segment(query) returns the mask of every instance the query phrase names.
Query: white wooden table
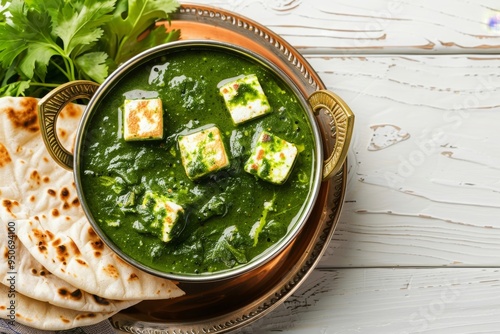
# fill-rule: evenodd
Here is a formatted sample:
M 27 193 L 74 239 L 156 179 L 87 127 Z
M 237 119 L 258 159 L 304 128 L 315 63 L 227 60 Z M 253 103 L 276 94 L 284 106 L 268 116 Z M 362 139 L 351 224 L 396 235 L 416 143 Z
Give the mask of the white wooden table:
M 349 156 L 348 190 L 340 222 L 328 249 L 317 268 L 293 296 L 267 316 L 236 333 L 500 333 L 500 2 L 496 0 L 373 0 L 369 1 L 329 0 L 193 0 L 192 3 L 209 4 L 237 12 L 261 23 L 282 36 L 306 57 L 329 89 L 337 93 L 349 104 L 356 115 L 355 135 Z

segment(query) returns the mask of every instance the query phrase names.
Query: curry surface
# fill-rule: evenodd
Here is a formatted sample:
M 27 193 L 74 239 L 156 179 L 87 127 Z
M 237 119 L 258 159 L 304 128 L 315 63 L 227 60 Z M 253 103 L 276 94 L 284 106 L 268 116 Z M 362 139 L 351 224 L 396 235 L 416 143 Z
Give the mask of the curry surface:
M 85 199 L 95 219 L 107 235 L 117 246 L 134 259 L 159 271 L 196 274 L 224 270 L 247 262 L 280 240 L 297 221 L 312 188 L 315 159 L 313 137 L 305 112 L 292 91 L 270 71 L 252 60 L 224 51 L 199 49 L 192 52 L 174 52 L 147 62 L 130 73 L 102 99 L 87 128 L 81 155 L 82 184 Z M 210 125 L 216 125 L 221 131 L 230 161 L 229 167 L 195 182 L 188 179 L 183 168 L 177 142 L 178 135 L 192 132 Z M 298 146 L 300 153 L 288 180 L 282 185 L 273 185 L 243 171 L 243 167 L 251 152 L 252 144 L 262 130 L 266 130 Z M 221 80 L 247 74 L 256 74 L 272 108 L 271 113 L 243 124 L 234 125 L 217 87 Z M 122 137 L 122 109 L 125 98 L 157 98 L 162 98 L 164 113 L 164 140 L 125 142 Z M 176 226 L 174 239 L 168 243 L 162 242 L 150 227 L 152 214 L 140 206 L 147 191 L 163 196 L 184 207 L 185 213 Z

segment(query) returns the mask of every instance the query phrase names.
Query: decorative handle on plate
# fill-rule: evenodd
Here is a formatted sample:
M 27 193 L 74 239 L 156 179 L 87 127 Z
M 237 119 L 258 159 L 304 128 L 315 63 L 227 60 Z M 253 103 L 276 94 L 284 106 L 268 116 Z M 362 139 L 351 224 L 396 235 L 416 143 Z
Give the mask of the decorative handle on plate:
M 80 80 L 66 83 L 54 89 L 41 99 L 38 104 L 38 116 L 43 140 L 48 151 L 54 160 L 65 169 L 73 170 L 73 155 L 67 150 L 63 146 L 57 136 L 56 128 L 57 118 L 62 109 L 71 101 L 82 98 L 90 99 L 96 91 L 99 85 L 91 81 Z
M 332 131 L 331 135 L 335 137 L 335 142 L 333 150 L 330 156 L 324 161 L 323 168 L 323 180 L 327 179 L 339 172 L 346 158 L 353 133 L 354 123 L 354 114 L 345 102 L 335 94 L 329 91 L 324 90 L 320 90 L 312 93 L 308 100 L 316 116 L 323 108 L 331 118 L 330 124 Z

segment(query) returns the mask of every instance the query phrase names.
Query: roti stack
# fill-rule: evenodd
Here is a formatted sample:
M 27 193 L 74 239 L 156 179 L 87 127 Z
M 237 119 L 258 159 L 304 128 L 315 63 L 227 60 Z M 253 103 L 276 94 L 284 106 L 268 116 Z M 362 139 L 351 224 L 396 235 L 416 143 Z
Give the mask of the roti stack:
M 102 242 L 86 219 L 77 196 L 72 174 L 55 163 L 45 148 L 40 132 L 37 115 L 37 100 L 32 98 L 18 98 L 6 97 L 0 99 L 0 254 L 3 258 L 0 262 L 0 317 L 39 329 L 58 330 L 97 323 L 128 307 L 146 299 L 164 299 L 178 297 L 185 294 L 175 283 L 143 272 L 125 263 Z M 57 129 L 58 135 L 63 145 L 68 148 L 73 146 L 75 133 L 82 111 L 80 105 L 68 104 L 58 118 Z

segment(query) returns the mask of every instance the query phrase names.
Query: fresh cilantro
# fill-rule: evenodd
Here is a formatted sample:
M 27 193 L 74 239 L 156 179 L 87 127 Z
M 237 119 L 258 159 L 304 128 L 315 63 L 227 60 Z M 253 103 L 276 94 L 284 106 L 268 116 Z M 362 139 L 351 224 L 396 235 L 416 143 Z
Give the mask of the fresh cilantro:
M 131 57 L 153 46 L 178 39 L 181 34 L 177 30 L 168 31 L 163 24 L 156 26 L 156 21 L 169 19 L 169 14 L 175 11 L 179 5 L 176 0 L 78 0 L 74 1 L 60 0 L 14 0 L 10 3 L 4 0 L 0 1 L 0 96 L 12 96 L 27 95 L 37 97 L 44 95 L 49 90 L 65 82 L 81 79 L 87 79 L 102 83 L 112 70 Z

